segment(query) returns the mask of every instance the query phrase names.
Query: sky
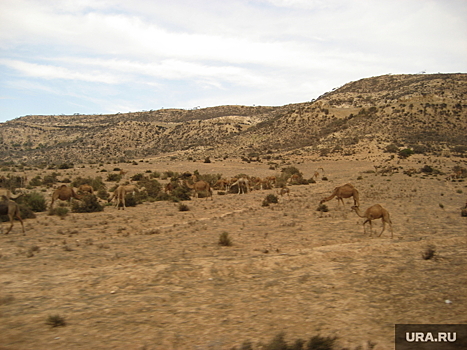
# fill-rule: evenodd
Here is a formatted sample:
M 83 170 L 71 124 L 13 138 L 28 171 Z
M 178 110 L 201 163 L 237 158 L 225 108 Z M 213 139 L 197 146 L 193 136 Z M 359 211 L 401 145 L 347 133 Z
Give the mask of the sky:
M 175 108 L 193 109 L 224 105 L 275 106 L 310 101 L 351 81 L 387 74 L 448 73 L 467 72 L 467 0 L 165 0 L 0 0 L 0 123 L 26 115 L 104 114 Z

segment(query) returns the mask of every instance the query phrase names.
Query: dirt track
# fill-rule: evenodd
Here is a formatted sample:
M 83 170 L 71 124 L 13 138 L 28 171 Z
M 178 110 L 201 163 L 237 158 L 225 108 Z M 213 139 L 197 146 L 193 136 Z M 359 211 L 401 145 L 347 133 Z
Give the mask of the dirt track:
M 37 219 L 26 219 L 27 236 L 21 236 L 17 223 L 9 236 L 0 235 L 0 349 L 230 349 L 249 339 L 256 348 L 284 330 L 287 339 L 307 339 L 316 334 L 338 336 L 340 345 L 353 349 L 370 341 L 377 344 L 375 349 L 393 349 L 394 323 L 467 323 L 467 274 L 467 220 L 459 215 L 466 198 L 466 182 L 446 182 L 443 176 L 409 176 L 399 173 L 389 176 L 376 176 L 366 171 L 374 169 L 372 162 L 329 161 L 294 164 L 309 178 L 318 166 L 325 167 L 328 180 L 309 185 L 291 186 L 291 195 L 268 207 L 260 205 L 266 195 L 277 190 L 255 191 L 246 195 L 214 195 L 214 201 L 199 199 L 188 201 L 189 211 L 180 213 L 177 204 L 166 202 L 148 203 L 120 211 L 108 206 L 102 213 L 72 214 L 63 219 L 40 212 Z M 378 202 L 390 211 L 395 235 L 391 241 L 388 230 L 381 238 L 363 236 L 362 219 L 350 210 L 351 201 L 347 199 L 345 209 L 337 207 L 337 200 L 328 201 L 329 213 L 315 211 L 320 199 L 330 194 L 333 188 L 348 182 L 352 183 L 360 190 L 362 209 Z M 242 172 L 250 175 L 265 176 L 275 174 L 266 164 L 227 162 L 210 163 L 165 162 L 140 164 L 131 169 L 135 173 L 149 169 L 217 173 L 232 176 Z M 68 323 L 65 327 L 51 328 L 45 324 L 48 315 L 62 315 Z M 227 231 L 234 244 L 230 247 L 218 246 L 219 235 Z M 437 259 L 423 260 L 421 254 L 431 245 L 435 247 Z M 424 166 L 415 159 L 401 164 L 405 167 Z M 382 224 L 377 220 L 373 228 L 379 232 Z M 446 170 L 453 164 L 447 163 L 440 166 Z

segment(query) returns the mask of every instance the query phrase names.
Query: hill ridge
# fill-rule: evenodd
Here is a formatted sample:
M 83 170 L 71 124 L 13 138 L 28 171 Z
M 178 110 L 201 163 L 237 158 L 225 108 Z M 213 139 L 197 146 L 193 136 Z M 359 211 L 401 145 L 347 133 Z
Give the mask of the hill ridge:
M 335 152 L 347 155 L 362 151 L 373 141 L 381 151 L 389 144 L 415 147 L 428 152 L 439 152 L 443 150 L 461 149 L 467 145 L 467 73 L 448 74 L 384 75 L 350 82 L 311 101 L 281 106 L 251 106 L 229 105 L 187 110 L 173 108 L 138 112 L 98 115 L 25 116 L 0 124 L 0 158 L 3 162 L 18 161 L 29 163 L 98 162 L 123 161 L 163 154 L 169 152 L 185 151 L 188 155 L 200 154 L 213 157 L 242 156 L 298 150 L 324 155 Z

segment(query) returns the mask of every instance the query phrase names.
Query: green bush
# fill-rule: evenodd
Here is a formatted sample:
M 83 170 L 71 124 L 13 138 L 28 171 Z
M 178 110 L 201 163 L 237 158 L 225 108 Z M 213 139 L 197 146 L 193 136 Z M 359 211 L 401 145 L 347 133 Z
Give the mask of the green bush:
M 26 194 L 18 198 L 17 202 L 21 205 L 25 206 L 34 212 L 43 212 L 47 210 L 46 200 L 43 194 L 36 192 L 31 192 L 33 193 Z
M 72 205 L 72 212 L 79 213 L 83 213 L 98 212 L 103 211 L 103 206 L 98 202 L 97 197 L 93 194 L 85 194 L 81 199 L 81 201 L 74 201 Z
M 400 158 L 405 159 L 409 157 L 414 154 L 414 152 L 413 150 L 409 148 L 406 148 L 398 152 L 399 159 Z
M 219 239 L 218 244 L 222 246 L 232 246 L 232 242 L 227 232 L 222 232 L 219 237 Z
M 49 209 L 48 215 L 54 215 L 58 216 L 63 219 L 64 217 L 68 215 L 69 211 L 69 210 L 67 207 L 63 206 L 60 205 L 60 206 L 53 208 Z
M 46 324 L 52 327 L 55 327 L 66 326 L 66 323 L 65 318 L 59 315 L 51 315 L 47 317 Z
M 188 205 L 181 203 L 180 203 L 178 207 L 178 210 L 181 211 L 188 211 L 190 210 L 188 206 Z
M 278 197 L 276 195 L 272 194 L 268 194 L 265 199 L 268 203 L 278 203 Z
M 106 181 L 109 182 L 118 182 L 122 179 L 122 175 L 115 173 L 108 173 Z

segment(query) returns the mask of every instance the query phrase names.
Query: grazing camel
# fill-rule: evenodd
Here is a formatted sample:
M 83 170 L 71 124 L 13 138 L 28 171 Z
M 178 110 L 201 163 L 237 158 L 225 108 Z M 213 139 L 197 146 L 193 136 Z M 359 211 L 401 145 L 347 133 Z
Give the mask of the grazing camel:
M 117 188 L 113 193 L 113 194 L 108 200 L 109 204 L 113 199 L 116 199 L 116 206 L 118 210 L 121 208 L 120 204 L 122 204 L 122 209 L 123 211 L 126 207 L 125 196 L 130 193 L 136 194 L 134 193 L 139 189 L 134 185 L 121 185 L 117 187 Z
M 214 189 L 223 190 L 227 190 L 229 186 L 229 181 L 227 179 L 223 178 L 221 179 L 220 179 L 215 183 L 213 187 Z
M 20 222 L 22 226 L 22 231 L 25 236 L 25 231 L 23 221 L 20 215 L 20 210 L 18 204 L 15 202 L 10 200 L 7 196 L 3 195 L 1 195 L 0 206 L 0 215 L 8 215 L 10 220 L 11 225 L 5 234 L 8 234 L 11 230 L 14 224 L 14 217 L 16 216 Z
M 207 194 L 206 199 L 207 200 L 210 196 L 212 201 L 213 199 L 213 192 L 209 183 L 202 180 L 198 181 L 193 184 L 188 183 L 188 181 L 184 180 L 184 185 L 190 189 L 194 190 L 194 196 L 195 198 L 199 198 L 199 194 L 200 192 L 204 192 Z
M 53 207 L 54 202 L 58 199 L 63 200 L 63 201 L 70 200 L 71 202 L 71 198 L 75 198 L 76 199 L 81 200 L 81 197 L 75 193 L 74 189 L 71 187 L 66 186 L 68 185 L 62 185 L 54 191 L 52 195 L 52 199 L 50 207 L 51 210 Z
M 287 181 L 287 183 L 288 185 L 293 184 L 301 184 L 303 179 L 302 175 L 300 174 L 293 174 Z
M 240 178 L 230 185 L 230 187 L 237 186 L 238 188 L 238 194 L 244 193 L 242 194 L 248 193 L 249 189 L 249 180 L 246 178 L 242 177 Z
M 370 224 L 370 238 L 373 234 L 373 227 L 370 220 L 383 219 L 383 228 L 380 233 L 378 237 L 382 237 L 381 236 L 386 228 L 386 224 L 389 224 L 389 228 L 391 231 L 391 238 L 393 237 L 392 224 L 391 220 L 389 217 L 389 212 L 380 205 L 376 204 L 370 207 L 362 214 L 359 207 L 355 206 L 352 206 L 352 210 L 354 210 L 356 214 L 362 218 L 367 219 L 363 223 L 363 232 L 365 235 L 365 225 L 368 221 Z
M 391 233 L 391 240 L 393 237 L 392 223 L 390 219 L 389 212 L 380 205 L 376 204 L 366 209 L 365 213 L 362 214 L 358 206 L 352 206 L 352 210 L 354 210 L 359 217 L 366 218 L 363 224 L 364 234 L 366 233 L 365 229 L 365 225 L 368 221 L 370 225 L 370 238 L 373 234 L 372 227 L 372 220 L 378 219 L 382 218 L 383 227 L 381 232 L 378 237 L 380 237 L 384 231 L 387 223 L 389 225 Z
M 348 198 L 353 197 L 355 206 L 359 207 L 359 193 L 357 189 L 352 185 L 348 183 L 347 184 L 335 188 L 332 193 L 331 196 L 325 198 L 320 201 L 320 205 L 321 204 L 332 199 L 336 197 L 338 201 L 338 206 L 341 201 L 344 207 L 345 205 L 343 199 L 344 198 Z
M 79 193 L 83 193 L 87 192 L 88 193 L 93 194 L 93 187 L 89 185 L 85 184 L 83 184 L 79 186 L 77 192 Z

